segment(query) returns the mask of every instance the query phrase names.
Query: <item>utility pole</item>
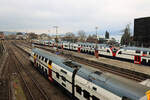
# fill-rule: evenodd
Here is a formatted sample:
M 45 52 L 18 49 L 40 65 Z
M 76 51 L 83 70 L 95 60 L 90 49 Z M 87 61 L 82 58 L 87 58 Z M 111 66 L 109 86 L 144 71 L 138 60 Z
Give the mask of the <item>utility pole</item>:
M 97 59 L 99 55 L 98 54 L 98 45 L 96 44 L 98 44 L 97 31 L 98 27 L 97 26 L 95 27 L 96 31 L 96 42 L 95 55 Z
M 58 30 L 58 26 L 53 26 L 56 30 L 56 44 L 58 41 L 58 36 L 57 38 Z
M 57 51 L 58 49 L 58 36 L 57 38 L 58 30 L 58 26 L 53 26 L 56 30 L 56 40 L 55 38 L 56 43 Z
M 97 36 L 97 31 L 98 27 L 97 26 L 95 27 L 96 31 L 96 50 L 97 48 L 98 39 Z

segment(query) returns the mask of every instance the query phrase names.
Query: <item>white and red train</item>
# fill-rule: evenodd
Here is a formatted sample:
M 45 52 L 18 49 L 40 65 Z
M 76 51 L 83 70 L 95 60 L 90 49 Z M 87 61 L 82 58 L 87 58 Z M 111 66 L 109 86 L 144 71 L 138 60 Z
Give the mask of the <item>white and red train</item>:
M 109 73 L 105 73 L 98 71 L 91 70 L 84 66 L 78 63 L 68 60 L 65 59 L 59 56 L 59 57 L 43 50 L 37 49 L 33 49 L 30 58 L 31 62 L 34 64 L 35 70 L 36 68 L 39 72 L 53 83 L 57 83 L 58 85 L 64 89 L 71 95 L 72 99 L 77 100 L 150 100 L 150 88 L 146 86 L 142 85 L 131 80 L 126 79 L 122 77 L 114 75 Z
M 97 44 L 97 45 L 94 43 L 76 43 L 64 42 L 60 42 L 56 44 L 54 41 L 44 41 L 43 43 L 39 42 L 35 44 L 38 44 L 48 46 L 55 47 L 53 46 L 60 48 L 68 50 L 76 51 L 78 52 L 90 54 L 94 55 L 97 52 L 99 56 L 111 57 L 112 58 L 122 60 L 126 60 L 134 62 L 135 64 L 139 64 L 150 65 L 150 48 L 144 48 L 140 47 L 142 48 L 136 47 L 124 47 L 117 49 L 115 47 L 104 44 Z

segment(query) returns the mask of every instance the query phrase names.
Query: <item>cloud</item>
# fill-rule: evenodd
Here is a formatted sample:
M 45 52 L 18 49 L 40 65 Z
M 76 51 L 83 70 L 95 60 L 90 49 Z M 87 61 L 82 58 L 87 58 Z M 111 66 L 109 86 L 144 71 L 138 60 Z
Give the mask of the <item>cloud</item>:
M 104 33 L 108 29 L 111 33 L 116 35 L 118 31 L 123 29 L 128 23 L 132 23 L 131 26 L 133 29 L 133 24 L 134 18 L 149 16 L 150 12 L 150 0 L 1 0 L 0 3 L 1 4 L 0 9 L 0 29 L 3 30 L 19 30 L 26 31 L 24 30 L 39 32 L 39 31 L 48 32 L 46 31 L 50 29 L 54 32 L 54 28 L 52 28 L 52 26 L 57 25 L 61 28 L 58 29 L 62 32 L 66 32 L 69 31 L 76 32 L 79 30 L 84 30 L 89 33 L 94 33 L 95 29 L 93 28 L 98 25 L 100 34 L 103 32 Z

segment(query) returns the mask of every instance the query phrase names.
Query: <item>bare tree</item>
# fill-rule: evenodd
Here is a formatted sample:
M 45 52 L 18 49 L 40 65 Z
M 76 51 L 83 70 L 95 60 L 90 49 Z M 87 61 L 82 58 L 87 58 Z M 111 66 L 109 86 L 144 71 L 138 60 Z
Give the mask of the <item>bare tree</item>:
M 29 37 L 29 39 L 37 39 L 38 37 L 38 35 L 34 33 L 30 32 L 32 33 L 27 33 Z
M 21 32 L 17 32 L 16 35 L 23 35 L 23 33 Z
M 77 42 L 77 37 L 75 36 L 76 35 L 71 32 L 67 32 L 63 38 L 62 39 L 63 41 L 76 42 Z
M 92 43 L 96 43 L 97 40 L 98 42 L 97 37 L 94 33 L 91 37 L 91 35 L 88 36 L 86 41 Z
M 81 30 L 79 31 L 78 32 L 78 41 L 83 42 L 87 41 L 86 40 L 86 35 L 85 31 Z

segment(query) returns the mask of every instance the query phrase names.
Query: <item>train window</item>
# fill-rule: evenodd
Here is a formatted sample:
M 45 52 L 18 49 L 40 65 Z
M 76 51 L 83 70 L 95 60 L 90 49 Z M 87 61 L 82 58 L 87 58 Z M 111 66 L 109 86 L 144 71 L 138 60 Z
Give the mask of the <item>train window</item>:
M 41 60 L 45 60 L 44 59 L 43 55 Z
M 48 73 L 47 69 L 45 69 L 45 73 Z
M 98 71 L 97 71 L 93 72 L 98 75 L 101 75 L 103 73 Z
M 126 97 L 122 97 L 122 100 L 132 100 L 130 98 Z
M 141 51 L 137 50 L 136 49 L 136 53 L 139 53 L 139 55 Z
M 66 82 L 66 78 L 63 76 L 62 75 L 62 79 L 65 83 Z
M 66 87 L 66 86 L 62 81 L 62 85 Z
M 85 90 L 83 90 L 83 94 L 84 92 L 83 96 L 87 99 L 89 100 L 90 98 L 90 93 Z
M 108 51 L 107 49 L 107 53 L 110 53 L 109 49 Z
M 45 60 L 46 64 L 48 60 L 46 57 Z
M 42 67 L 42 71 L 44 71 L 44 67 Z
M 94 88 L 92 89 L 96 91 L 98 89 L 96 87 L 92 87 Z
M 50 59 L 48 64 L 51 65 L 52 63 L 52 61 Z
M 147 54 L 147 51 L 143 51 L 143 54 Z
M 82 90 L 80 86 L 76 85 L 76 92 L 77 92 L 81 95 Z
M 56 76 L 59 80 L 59 74 L 60 73 L 56 72 Z
M 94 96 L 92 96 L 92 100 L 100 100 L 100 99 Z
M 67 72 L 61 69 L 60 71 L 65 74 L 67 74 Z
M 118 54 L 122 54 L 122 52 L 120 50 Z

